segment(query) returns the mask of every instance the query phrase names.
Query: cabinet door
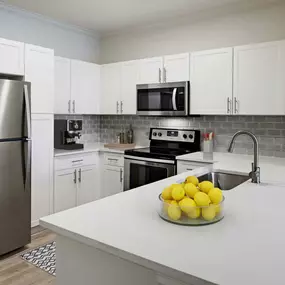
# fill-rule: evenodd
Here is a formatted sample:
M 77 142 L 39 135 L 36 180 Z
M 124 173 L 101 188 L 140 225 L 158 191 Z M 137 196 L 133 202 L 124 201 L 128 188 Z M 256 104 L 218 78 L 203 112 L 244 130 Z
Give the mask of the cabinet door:
M 24 43 L 13 41 L 8 40 L 4 39 L 0 39 L 0 73 L 4 74 L 19 75 L 24 75 Z
M 136 107 L 137 101 L 136 86 L 139 80 L 139 61 L 129 61 L 131 62 L 126 62 L 122 63 L 121 82 L 122 89 L 121 90 L 121 113 L 131 115 L 136 113 L 137 105 Z
M 56 171 L 55 173 L 54 184 L 54 210 L 55 212 L 59 212 L 65 210 L 75 207 L 76 207 L 77 189 L 77 170 L 75 169 L 67 169 L 69 170 Z
M 51 114 L 54 112 L 54 51 L 50 49 L 25 44 L 25 80 L 31 82 L 31 107 L 32 113 Z
M 232 48 L 227 48 L 223 49 L 213 50 L 192 53 L 190 62 L 191 68 L 190 76 L 191 78 L 191 87 L 190 106 L 191 114 L 215 114 L 219 115 L 226 114 L 231 114 L 232 92 L 233 84 L 232 86 L 233 66 L 232 62 L 233 60 L 233 52 Z
M 121 97 L 121 75 L 122 67 L 121 63 L 116 63 L 112 64 L 107 64 L 102 66 L 102 98 L 101 96 L 102 108 L 101 113 L 104 114 L 120 114 L 121 112 L 121 107 L 120 103 Z
M 107 166 L 104 166 L 103 180 L 103 193 L 101 193 L 101 197 L 105 197 L 119 193 L 123 191 L 123 168 L 119 167 L 109 166 L 105 165 Z
M 71 73 L 71 63 L 70 59 L 58 57 L 55 57 L 55 80 L 54 78 L 55 85 L 55 89 L 54 112 L 57 114 L 69 114 L 71 111 L 71 77 L 70 79 Z
M 155 58 L 151 58 L 140 60 L 140 76 L 139 80 L 140 84 L 146 84 L 159 83 L 163 82 L 162 74 L 163 68 L 163 58 L 161 57 L 153 57 Z
M 53 211 L 53 153 L 54 149 L 53 144 L 53 130 L 54 122 L 53 115 L 33 115 L 32 118 L 32 188 L 31 192 L 32 194 L 32 226 L 37 225 L 39 219 L 52 213 Z
M 101 69 L 100 65 L 95 64 L 76 60 L 71 60 L 71 99 L 72 101 L 71 112 L 77 114 L 99 114 L 100 110 L 100 104 L 101 82 Z
M 180 54 L 165 56 L 164 59 L 163 80 L 163 82 L 170 82 L 189 81 L 190 79 L 190 64 L 189 53 L 184 53 L 186 54 Z
M 285 111 L 285 90 L 284 86 L 285 60 L 285 41 L 274 42 L 237 47 L 234 50 L 234 113 L 242 115 L 284 115 Z
M 100 198 L 100 193 L 99 180 L 97 168 L 94 164 L 94 166 L 84 167 L 80 168 L 78 171 L 78 185 L 77 200 L 77 204 L 80 205 L 91 202 Z

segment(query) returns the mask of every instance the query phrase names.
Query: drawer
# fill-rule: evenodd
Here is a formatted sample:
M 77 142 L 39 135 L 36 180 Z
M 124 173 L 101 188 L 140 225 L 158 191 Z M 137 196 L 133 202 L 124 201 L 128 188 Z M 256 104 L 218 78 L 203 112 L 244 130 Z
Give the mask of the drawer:
M 55 170 L 60 170 L 72 168 L 85 166 L 92 165 L 97 165 L 98 163 L 98 153 L 87 153 L 85 154 L 77 154 L 59 157 L 56 157 L 54 161 Z
M 177 164 L 177 174 L 179 174 L 193 170 L 198 168 L 205 167 L 213 165 L 209 163 L 195 162 L 178 161 Z
M 104 165 L 116 166 L 123 167 L 124 165 L 124 156 L 123 154 L 119 154 L 105 153 L 104 156 Z

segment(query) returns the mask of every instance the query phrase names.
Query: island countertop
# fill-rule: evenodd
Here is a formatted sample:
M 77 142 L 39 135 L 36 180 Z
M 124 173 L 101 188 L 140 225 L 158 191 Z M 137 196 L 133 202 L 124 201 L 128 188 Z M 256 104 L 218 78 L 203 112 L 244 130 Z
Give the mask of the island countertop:
M 195 279 L 223 285 L 258 284 L 283 284 L 283 259 L 285 252 L 285 231 L 283 227 L 285 216 L 283 201 L 285 200 L 285 177 L 278 183 L 268 183 L 264 180 L 262 184 L 258 185 L 247 182 L 230 191 L 225 191 L 225 218 L 217 224 L 199 227 L 188 227 L 175 225 L 161 220 L 157 213 L 158 206 L 158 196 L 163 188 L 173 183 L 182 181 L 189 175 L 198 175 L 207 172 L 209 168 L 201 168 L 190 172 L 181 174 L 164 180 L 122 193 L 43 218 L 40 222 L 41 225 L 59 234 L 149 268 L 183 282 L 195 284 Z M 233 158 L 232 165 L 221 162 L 214 164 L 214 168 L 224 165 L 223 171 L 245 172 L 244 169 L 238 169 Z M 275 166 L 271 165 L 271 173 L 274 173 Z M 266 178 L 270 178 L 269 172 Z

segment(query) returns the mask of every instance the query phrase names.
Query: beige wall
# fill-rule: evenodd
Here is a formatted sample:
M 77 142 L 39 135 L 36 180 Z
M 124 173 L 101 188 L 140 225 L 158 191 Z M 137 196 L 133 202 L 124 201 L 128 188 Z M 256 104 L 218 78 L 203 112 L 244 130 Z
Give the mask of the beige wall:
M 105 37 L 101 40 L 100 59 L 101 63 L 107 63 L 170 54 L 199 50 L 216 48 L 282 39 L 285 39 L 285 3 L 277 5 L 269 6 L 253 10 L 241 11 L 223 11 L 219 13 L 215 10 L 215 15 L 201 16 L 202 20 L 192 20 L 192 23 L 171 25 L 166 28 L 151 28 L 147 30 L 126 33 Z

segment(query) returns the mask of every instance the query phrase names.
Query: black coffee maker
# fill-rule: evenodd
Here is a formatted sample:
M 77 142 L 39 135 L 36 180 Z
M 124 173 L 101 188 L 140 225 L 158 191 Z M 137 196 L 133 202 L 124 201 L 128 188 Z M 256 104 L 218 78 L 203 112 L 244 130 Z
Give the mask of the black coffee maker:
M 54 148 L 57 149 L 72 150 L 83 149 L 85 145 L 76 142 L 78 141 L 76 140 L 80 139 L 82 130 L 82 120 L 54 120 Z

